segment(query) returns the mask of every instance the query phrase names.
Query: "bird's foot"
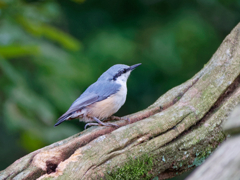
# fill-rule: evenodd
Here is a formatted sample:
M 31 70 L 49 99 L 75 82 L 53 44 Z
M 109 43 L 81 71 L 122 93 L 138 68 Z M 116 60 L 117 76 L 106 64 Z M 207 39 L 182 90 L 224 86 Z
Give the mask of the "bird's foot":
M 111 123 L 105 123 L 98 119 L 99 118 L 94 117 L 92 118 L 98 123 L 87 123 L 84 128 L 85 130 L 87 127 L 88 126 L 101 126 L 99 125 L 104 126 L 113 127 L 118 128 L 119 126 L 115 124 Z
M 121 120 L 124 120 L 128 122 L 129 123 L 130 123 L 130 119 L 126 117 L 121 117 Z
M 99 124 L 97 123 L 88 123 L 84 126 L 84 130 L 85 129 L 89 126 L 99 126 Z
M 109 126 L 116 127 L 120 127 L 118 125 L 110 123 L 105 123 L 98 119 L 99 118 L 93 117 L 94 120 L 99 124 L 103 126 Z

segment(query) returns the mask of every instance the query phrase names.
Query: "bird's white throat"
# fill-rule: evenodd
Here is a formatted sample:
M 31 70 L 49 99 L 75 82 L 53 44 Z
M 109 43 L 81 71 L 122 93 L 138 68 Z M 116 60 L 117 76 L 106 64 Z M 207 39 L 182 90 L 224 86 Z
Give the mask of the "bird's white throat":
M 126 86 L 126 83 L 129 76 L 131 72 L 131 71 L 128 72 L 123 74 L 116 79 L 115 82 L 124 86 Z

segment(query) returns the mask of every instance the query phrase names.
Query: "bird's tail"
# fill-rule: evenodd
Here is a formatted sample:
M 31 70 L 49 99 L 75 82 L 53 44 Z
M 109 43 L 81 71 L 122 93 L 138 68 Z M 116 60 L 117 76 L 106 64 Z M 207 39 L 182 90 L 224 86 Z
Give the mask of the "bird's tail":
M 69 119 L 69 115 L 72 115 L 70 114 L 63 114 L 58 120 L 58 122 L 54 125 L 55 127 L 62 123 L 63 122 Z
M 57 126 L 66 120 L 65 118 L 60 118 L 56 124 L 54 126 L 56 127 Z

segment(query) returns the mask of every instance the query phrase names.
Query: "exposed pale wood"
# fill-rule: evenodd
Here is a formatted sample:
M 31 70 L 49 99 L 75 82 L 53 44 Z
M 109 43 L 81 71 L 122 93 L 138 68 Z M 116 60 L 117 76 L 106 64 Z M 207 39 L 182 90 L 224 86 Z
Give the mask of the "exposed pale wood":
M 130 120 L 131 124 L 127 124 L 127 121 L 118 121 L 117 124 L 122 127 L 115 129 L 111 127 L 93 127 L 74 136 L 38 150 L 20 159 L 5 170 L 0 172 L 0 179 L 30 179 L 96 179 L 104 176 L 108 173 L 112 172 L 118 168 L 123 166 L 132 159 L 141 158 L 146 155 L 152 158 L 154 164 L 150 172 L 154 176 L 164 179 L 175 176 L 200 164 L 225 138 L 221 125 L 225 121 L 232 110 L 240 101 L 240 90 L 239 86 L 240 78 L 240 40 L 239 42 L 240 23 L 226 38 L 211 59 L 200 72 L 196 74 L 193 78 L 179 86 L 172 89 L 162 96 L 152 105 L 148 108 L 144 110 L 128 116 Z
M 224 124 L 223 128 L 226 133 L 234 135 L 235 134 L 240 134 L 240 105 L 236 107 L 232 113 L 231 116 L 228 121 Z

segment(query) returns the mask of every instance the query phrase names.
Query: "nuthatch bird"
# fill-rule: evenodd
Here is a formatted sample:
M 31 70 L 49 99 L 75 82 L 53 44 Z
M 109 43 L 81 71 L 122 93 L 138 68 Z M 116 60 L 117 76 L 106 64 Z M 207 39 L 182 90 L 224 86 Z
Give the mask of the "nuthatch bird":
M 142 64 L 141 63 L 130 66 L 119 64 L 115 65 L 111 67 L 100 76 L 96 82 L 91 85 L 81 94 L 79 98 L 76 99 L 67 111 L 67 112 L 62 115 L 58 120 L 58 122 L 53 126 L 57 126 L 64 121 L 79 118 L 79 122 L 80 121 L 86 122 L 85 129 L 87 126 L 98 125 L 118 127 L 117 125 L 110 123 L 105 123 L 100 120 L 102 120 L 109 117 L 118 111 L 125 102 L 127 93 L 127 88 L 126 83 L 131 71 L 137 67 Z M 92 123 L 96 121 L 98 123 Z

